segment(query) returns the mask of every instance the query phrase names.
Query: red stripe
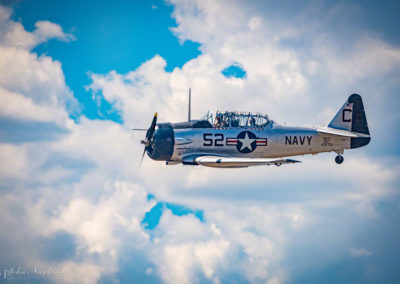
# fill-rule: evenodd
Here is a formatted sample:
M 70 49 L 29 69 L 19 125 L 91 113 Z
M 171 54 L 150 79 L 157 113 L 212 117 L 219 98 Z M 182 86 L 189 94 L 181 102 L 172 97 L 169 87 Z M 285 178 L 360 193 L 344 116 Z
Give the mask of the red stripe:
M 256 141 L 256 145 L 261 145 L 266 146 L 267 144 L 267 139 L 257 139 Z

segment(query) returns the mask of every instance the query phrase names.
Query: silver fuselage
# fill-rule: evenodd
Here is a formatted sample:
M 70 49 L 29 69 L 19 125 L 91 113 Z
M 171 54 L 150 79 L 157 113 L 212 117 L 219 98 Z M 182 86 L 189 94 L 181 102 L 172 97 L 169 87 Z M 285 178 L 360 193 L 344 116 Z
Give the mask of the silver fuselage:
M 318 133 L 316 129 L 310 128 L 294 127 L 290 127 L 279 125 L 273 123 L 269 127 L 263 128 L 252 128 L 248 127 L 232 128 L 210 128 L 174 129 L 174 144 L 173 151 L 170 161 L 182 162 L 182 158 L 191 154 L 214 155 L 234 157 L 263 158 L 273 158 L 320 153 L 334 151 L 339 153 L 343 153 L 343 149 L 350 149 L 350 138 Z M 238 137 L 243 132 L 247 133 L 248 141 L 252 143 L 245 148 Z M 254 136 L 250 140 L 251 132 Z

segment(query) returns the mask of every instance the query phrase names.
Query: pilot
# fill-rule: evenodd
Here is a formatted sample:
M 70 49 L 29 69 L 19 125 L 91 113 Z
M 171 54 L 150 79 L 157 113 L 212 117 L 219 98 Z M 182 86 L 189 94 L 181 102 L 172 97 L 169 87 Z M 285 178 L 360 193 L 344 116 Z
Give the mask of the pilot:
M 226 119 L 223 119 L 221 123 L 221 127 L 227 127 L 228 125 L 226 121 Z
M 221 127 L 220 117 L 218 115 L 216 118 L 214 127 L 217 127 L 215 128 L 220 127 Z

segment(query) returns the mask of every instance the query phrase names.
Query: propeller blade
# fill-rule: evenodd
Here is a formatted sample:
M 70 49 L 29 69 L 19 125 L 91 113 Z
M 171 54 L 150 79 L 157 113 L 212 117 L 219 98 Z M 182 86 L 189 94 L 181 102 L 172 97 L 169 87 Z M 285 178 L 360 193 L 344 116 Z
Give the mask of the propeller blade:
M 157 112 L 156 112 L 153 118 L 150 128 L 149 127 L 148 131 L 146 135 L 146 137 L 149 141 L 151 139 L 154 133 L 156 125 L 157 119 Z
M 147 131 L 147 129 L 134 128 L 131 130 L 138 131 Z
M 152 125 L 151 123 L 151 128 L 155 128 L 158 114 L 156 113 L 158 112 L 156 112 L 153 118 Z
M 142 156 L 139 163 L 139 167 L 141 167 L 143 161 L 146 151 L 146 146 L 143 152 Z

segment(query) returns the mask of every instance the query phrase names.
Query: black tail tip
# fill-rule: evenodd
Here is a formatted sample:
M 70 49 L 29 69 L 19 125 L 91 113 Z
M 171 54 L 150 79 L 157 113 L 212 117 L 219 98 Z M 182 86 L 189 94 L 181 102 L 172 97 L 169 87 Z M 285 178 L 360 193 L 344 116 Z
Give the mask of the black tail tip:
M 351 103 L 359 103 L 361 102 L 362 104 L 362 99 L 360 95 L 358 94 L 353 94 L 349 97 L 348 102 Z

